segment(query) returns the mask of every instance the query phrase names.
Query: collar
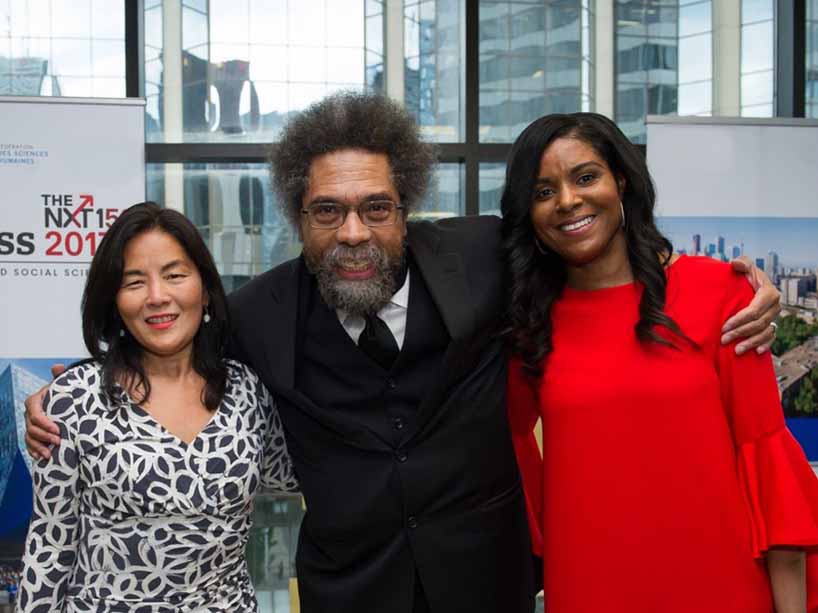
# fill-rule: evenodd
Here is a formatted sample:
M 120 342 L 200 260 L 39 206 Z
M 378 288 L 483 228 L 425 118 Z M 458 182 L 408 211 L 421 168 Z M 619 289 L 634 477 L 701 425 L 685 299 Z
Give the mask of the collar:
M 388 304 L 384 306 L 381 310 L 390 306 L 391 305 L 404 309 L 408 309 L 409 292 L 410 280 L 409 282 L 410 274 L 407 266 L 405 277 L 403 279 L 403 283 L 391 298 Z M 345 322 L 350 315 L 346 310 L 340 309 L 336 309 L 337 316 L 340 322 Z

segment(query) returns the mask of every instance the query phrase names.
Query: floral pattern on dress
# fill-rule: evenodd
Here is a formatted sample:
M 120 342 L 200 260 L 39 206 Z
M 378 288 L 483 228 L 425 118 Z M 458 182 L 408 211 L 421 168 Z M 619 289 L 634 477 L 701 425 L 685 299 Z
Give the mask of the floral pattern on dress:
M 101 368 L 94 362 L 71 368 L 52 383 L 44 400 L 45 413 L 59 426 L 62 441 L 49 460 L 40 460 L 34 467 L 34 509 L 26 543 L 18 609 L 22 613 L 87 612 L 103 613 L 254 612 L 258 610 L 244 555 L 250 524 L 253 498 L 261 485 L 285 492 L 299 488 L 287 450 L 280 418 L 270 394 L 249 367 L 228 360 L 228 378 L 224 398 L 203 430 L 188 444 L 166 430 L 122 390 L 111 400 L 101 390 Z

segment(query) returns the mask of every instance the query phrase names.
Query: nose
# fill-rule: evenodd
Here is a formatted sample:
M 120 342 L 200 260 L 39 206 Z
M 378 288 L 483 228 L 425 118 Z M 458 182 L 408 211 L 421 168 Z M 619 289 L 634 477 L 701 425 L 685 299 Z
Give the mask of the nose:
M 557 203 L 557 207 L 560 212 L 569 212 L 581 203 L 581 200 L 576 192 L 571 185 L 567 185 L 560 188 Z
M 336 230 L 336 239 L 338 243 L 342 243 L 350 246 L 354 246 L 369 241 L 371 237 L 371 229 L 362 222 L 356 211 L 350 210 L 347 214 L 345 219 L 343 225 Z
M 168 301 L 168 298 L 164 282 L 160 279 L 150 279 L 147 284 L 148 293 L 147 296 L 147 303 L 152 306 L 158 306 L 164 304 Z

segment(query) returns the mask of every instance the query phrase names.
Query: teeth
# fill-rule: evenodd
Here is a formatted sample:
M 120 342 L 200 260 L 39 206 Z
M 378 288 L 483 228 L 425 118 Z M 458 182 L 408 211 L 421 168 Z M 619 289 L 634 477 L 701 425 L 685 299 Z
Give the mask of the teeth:
M 593 219 L 593 216 L 588 216 L 578 221 L 573 223 L 560 226 L 560 229 L 564 231 L 572 231 L 578 229 L 587 225 L 591 223 Z
M 167 315 L 169 316 L 155 317 L 151 317 L 146 320 L 150 323 L 165 323 L 174 320 L 176 317 L 176 315 Z

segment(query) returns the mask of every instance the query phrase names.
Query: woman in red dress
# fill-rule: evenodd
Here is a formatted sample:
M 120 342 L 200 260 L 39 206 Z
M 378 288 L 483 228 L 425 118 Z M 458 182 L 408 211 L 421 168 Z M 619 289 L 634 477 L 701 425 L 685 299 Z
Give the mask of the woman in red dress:
M 726 264 L 702 257 L 672 257 L 672 244 L 657 231 L 653 213 L 655 192 L 643 157 L 611 121 L 597 114 L 545 116 L 528 127 L 513 145 L 502 203 L 505 244 L 511 278 L 508 335 L 515 355 L 510 367 L 509 414 L 526 493 L 535 554 L 543 556 L 545 609 L 549 613 L 805 613 L 807 588 L 818 589 L 815 578 L 806 579 L 805 552 L 818 546 L 818 482 L 798 444 L 785 427 L 770 354 L 736 355 L 735 347 L 720 344 L 722 322 L 751 301 L 751 286 Z M 542 419 L 542 458 L 531 430 Z

